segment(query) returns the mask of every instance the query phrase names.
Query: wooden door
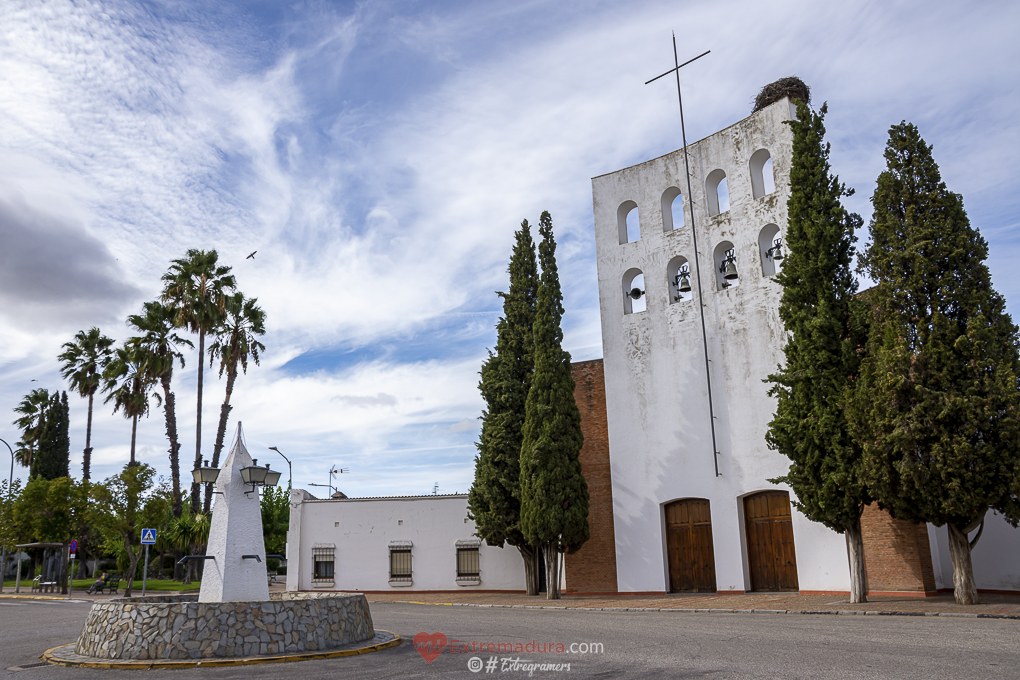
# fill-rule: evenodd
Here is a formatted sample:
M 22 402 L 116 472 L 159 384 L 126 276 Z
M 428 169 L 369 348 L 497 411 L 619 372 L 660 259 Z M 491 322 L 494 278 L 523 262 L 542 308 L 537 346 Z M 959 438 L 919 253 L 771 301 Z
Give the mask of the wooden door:
M 799 590 L 789 496 L 786 491 L 768 491 L 749 496 L 744 499 L 748 556 L 751 580 L 751 589 L 755 591 L 795 591 Z
M 671 592 L 716 592 L 716 583 L 710 507 L 709 501 L 704 499 L 687 499 L 674 502 L 666 506 L 667 551 Z

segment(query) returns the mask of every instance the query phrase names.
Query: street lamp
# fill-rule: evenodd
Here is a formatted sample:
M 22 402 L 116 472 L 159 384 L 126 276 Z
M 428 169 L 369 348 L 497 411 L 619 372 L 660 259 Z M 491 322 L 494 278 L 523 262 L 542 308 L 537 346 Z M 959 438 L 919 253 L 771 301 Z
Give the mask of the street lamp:
M 240 472 L 243 483 L 251 485 L 252 489 L 244 493 L 247 495 L 254 493 L 257 486 L 277 486 L 281 473 L 270 470 L 268 463 L 263 467 L 257 466 L 257 460 L 253 460 L 251 466 L 241 468 Z
M 285 460 L 288 464 L 288 475 L 289 473 L 288 489 L 292 489 L 292 472 L 291 461 L 275 446 L 269 447 L 269 449 L 274 451 L 281 455 Z
M 5 542 L 0 551 L 0 592 L 2 592 L 3 584 L 3 580 L 6 575 L 6 545 Z M 0 438 L 0 442 L 3 442 L 9 450 L 11 455 L 11 467 L 8 487 L 7 487 L 9 498 L 13 481 L 14 454 L 9 444 L 4 440 Z M 20 569 L 20 560 L 17 567 Z

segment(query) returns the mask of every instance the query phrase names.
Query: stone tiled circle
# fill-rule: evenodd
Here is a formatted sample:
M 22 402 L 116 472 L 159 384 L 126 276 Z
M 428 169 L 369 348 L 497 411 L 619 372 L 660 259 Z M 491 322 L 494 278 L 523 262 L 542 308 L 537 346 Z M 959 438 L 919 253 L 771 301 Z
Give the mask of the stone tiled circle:
M 144 660 L 222 658 L 328 650 L 373 638 L 374 629 L 367 601 L 362 594 L 335 594 L 331 597 L 299 598 L 252 602 L 198 603 L 195 596 L 159 596 L 143 598 L 122 598 L 93 604 L 75 647 L 76 654 L 99 659 L 131 659 Z

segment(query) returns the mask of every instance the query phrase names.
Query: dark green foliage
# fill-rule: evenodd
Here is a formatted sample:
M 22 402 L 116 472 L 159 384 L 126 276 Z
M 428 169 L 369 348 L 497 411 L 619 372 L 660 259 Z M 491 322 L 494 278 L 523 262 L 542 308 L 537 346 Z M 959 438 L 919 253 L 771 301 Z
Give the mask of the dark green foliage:
M 265 487 L 261 493 L 261 512 L 266 554 L 284 554 L 286 547 L 286 535 L 289 528 L 289 515 L 290 507 L 289 498 L 290 490 L 278 487 Z
M 930 150 L 912 124 L 893 125 L 885 153 L 888 169 L 880 175 L 874 197 L 871 242 L 862 257 L 861 270 L 879 284 L 868 299 L 873 324 L 851 417 L 863 446 L 867 480 L 879 504 L 898 518 L 965 529 L 981 519 L 989 507 L 1003 514 L 1014 524 L 1020 519 L 1020 402 L 1017 328 L 1005 310 L 1004 299 L 993 290 L 986 265 L 987 243 L 969 223 L 961 196 L 946 189 Z
M 47 405 L 43 420 L 43 425 L 36 452 L 33 458 L 30 473 L 31 478 L 38 476 L 48 480 L 69 476 L 69 410 L 66 392 L 53 394 Z
M 588 492 L 578 456 L 583 443 L 579 413 L 574 398 L 574 381 L 571 374 L 570 355 L 562 349 L 562 299 L 555 258 L 555 244 L 550 213 L 543 211 L 540 222 L 539 258 L 542 270 L 538 291 L 534 328 L 534 373 L 526 404 L 521 455 L 521 528 L 531 545 L 552 544 L 560 551 L 576 552 L 588 539 Z
M 535 248 L 529 225 L 526 219 L 515 235 L 516 241 L 509 266 L 510 285 L 507 293 L 498 293 L 503 299 L 504 315 L 497 324 L 497 342 L 495 350 L 482 366 L 479 388 L 486 403 L 476 461 L 475 480 L 469 494 L 469 507 L 476 525 L 476 533 L 490 545 L 502 547 L 505 542 L 515 546 L 529 546 L 520 526 L 520 457 L 526 404 L 534 367 L 533 355 L 535 306 L 538 293 L 538 278 Z
M 825 105 L 816 113 L 801 101 L 798 105 L 798 120 L 789 121 L 794 133 L 786 256 L 776 280 L 784 287 L 779 311 L 790 338 L 784 349 L 786 364 L 766 380 L 774 384 L 769 393 L 777 397 L 777 409 L 766 436 L 769 446 L 791 459 L 790 471 L 773 482 L 788 483 L 798 498 L 792 503 L 809 518 L 841 533 L 855 525 L 870 498 L 862 476 L 862 450 L 851 436 L 843 405 L 859 369 L 859 350 L 864 338 L 852 321 L 852 301 L 858 287 L 851 268 L 854 253 L 855 231 L 862 223 L 860 216 L 846 211 L 839 200 L 852 194 L 830 171 L 828 143 L 823 142 Z

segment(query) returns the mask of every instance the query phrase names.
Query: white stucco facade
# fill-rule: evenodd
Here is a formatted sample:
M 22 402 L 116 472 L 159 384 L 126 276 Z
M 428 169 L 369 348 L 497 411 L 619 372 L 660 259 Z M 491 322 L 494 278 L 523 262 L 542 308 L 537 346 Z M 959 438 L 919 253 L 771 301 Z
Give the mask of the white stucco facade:
M 467 495 L 454 495 L 377 498 L 316 499 L 301 488 L 291 491 L 290 525 L 287 540 L 287 590 L 389 591 L 484 590 L 525 591 L 523 563 L 518 551 L 510 546 L 500 548 L 489 546 L 475 537 L 475 524 L 468 516 Z M 390 579 L 390 549 L 410 549 L 412 574 L 409 580 Z M 478 548 L 478 578 L 458 577 L 458 548 L 473 548 Z M 333 550 L 333 575 L 331 579 L 313 579 L 315 553 L 328 554 Z
M 742 497 L 759 491 L 785 488 L 766 481 L 786 472 L 789 461 L 767 448 L 764 436 L 775 406 L 762 380 L 783 360 L 784 326 L 778 314 L 781 288 L 771 277 L 775 265 L 764 253 L 776 235 L 785 236 L 792 142 L 790 102 L 782 100 L 707 138 L 688 146 L 693 196 L 689 198 L 682 150 L 592 180 L 615 522 L 618 583 L 620 592 L 669 591 L 664 506 L 673 500 L 697 498 L 710 500 L 717 589 L 725 592 L 750 590 Z M 793 511 L 798 583 L 801 591 L 846 591 L 849 577 L 844 538 Z M 713 459 L 706 375 L 691 224 L 695 220 L 716 425 L 719 477 Z M 679 302 L 672 280 L 680 257 L 689 261 L 692 293 Z M 723 289 L 719 257 L 732 246 L 739 274 L 738 284 Z M 729 195 L 729 210 L 718 211 L 706 184 L 719 176 L 724 171 Z M 646 310 L 629 312 L 639 305 L 625 296 L 637 269 L 643 274 Z M 774 166 L 775 190 L 766 194 L 757 175 L 765 148 Z M 628 243 L 625 210 L 636 203 L 641 237 Z M 683 201 L 683 226 L 670 210 L 670 200 Z

